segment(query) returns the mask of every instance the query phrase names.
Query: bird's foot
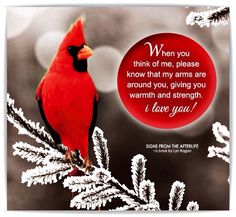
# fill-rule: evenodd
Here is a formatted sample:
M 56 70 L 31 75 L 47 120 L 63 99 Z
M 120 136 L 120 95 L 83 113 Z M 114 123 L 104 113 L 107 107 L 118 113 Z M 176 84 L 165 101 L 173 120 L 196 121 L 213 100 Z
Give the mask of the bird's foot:
M 90 170 L 91 170 L 92 166 L 92 162 L 88 159 L 85 159 L 83 166 L 85 169 L 85 173 Z
M 71 151 L 70 150 L 66 150 L 65 157 L 66 161 L 67 159 L 71 165 L 74 170 L 76 167 L 74 163 L 74 158 Z
M 87 171 L 91 171 L 93 170 L 92 163 L 87 157 L 84 161 L 81 161 L 83 162 L 78 161 L 77 156 L 73 154 L 74 153 L 69 150 L 66 150 L 65 157 L 66 160 L 70 163 L 72 168 L 74 169 L 78 169 L 79 168 L 75 165 L 78 165 L 85 169 L 84 172 L 85 174 Z M 82 164 L 79 165 L 78 162 Z M 78 156 L 78 153 L 77 154 Z

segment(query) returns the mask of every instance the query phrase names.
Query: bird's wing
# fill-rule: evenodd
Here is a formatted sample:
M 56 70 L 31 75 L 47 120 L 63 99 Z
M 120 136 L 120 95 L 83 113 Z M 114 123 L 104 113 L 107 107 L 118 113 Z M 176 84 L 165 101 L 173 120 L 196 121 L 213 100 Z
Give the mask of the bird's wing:
M 38 104 L 42 119 L 43 119 L 45 123 L 48 130 L 56 144 L 61 144 L 61 139 L 59 135 L 51 126 L 47 120 L 47 118 L 46 117 L 43 109 L 42 98 L 40 97 L 41 98 L 37 98 Z M 37 95 L 36 97 L 38 97 Z
M 48 130 L 52 137 L 55 142 L 55 143 L 60 144 L 61 144 L 61 139 L 59 135 L 51 126 L 47 120 L 47 119 L 44 112 L 42 101 L 42 91 L 45 79 L 47 75 L 47 73 L 46 73 L 42 80 L 40 82 L 36 91 L 36 99 L 38 103 L 39 108 L 41 115 L 41 116 L 45 123 Z
M 45 78 L 45 75 L 42 80 L 40 82 L 37 88 L 36 93 L 36 100 L 39 100 L 41 98 L 41 94 L 44 82 Z
M 98 98 L 96 95 L 94 98 L 93 111 L 93 115 L 89 130 L 89 141 L 91 140 L 92 136 L 96 123 L 97 118 L 98 106 Z

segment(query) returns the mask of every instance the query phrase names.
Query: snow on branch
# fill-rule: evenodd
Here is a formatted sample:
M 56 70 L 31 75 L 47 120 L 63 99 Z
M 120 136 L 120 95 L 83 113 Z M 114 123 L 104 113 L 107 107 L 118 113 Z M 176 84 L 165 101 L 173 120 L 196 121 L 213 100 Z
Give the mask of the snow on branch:
M 93 176 L 71 176 L 73 177 L 66 178 L 63 183 L 64 187 L 68 187 L 71 191 L 72 192 L 80 192 L 84 190 L 89 190 L 96 187 L 96 185 L 95 183 L 99 184 L 99 179 Z
M 171 190 L 169 194 L 169 210 L 171 211 L 175 210 L 179 210 L 180 206 L 181 206 L 185 190 L 185 185 L 184 183 L 179 181 L 175 181 L 172 185 Z
M 214 134 L 217 141 L 226 145 L 226 146 L 230 146 L 229 145 L 230 134 L 226 126 L 222 125 L 220 124 L 222 123 L 217 122 L 213 124 L 212 127 L 213 134 Z
M 66 164 L 57 164 L 49 163 L 45 166 L 38 166 L 33 169 L 27 170 L 27 171 L 22 173 L 22 178 L 21 176 L 22 182 L 23 183 L 27 183 L 27 185 L 29 188 L 32 184 L 36 185 L 38 183 L 43 185 L 44 184 L 50 184 L 55 183 L 62 178 L 70 173 L 73 169 L 70 165 Z
M 39 164 L 43 163 L 46 157 L 49 153 L 48 150 L 46 150 L 41 147 L 35 147 L 23 142 L 17 142 L 12 146 L 14 151 L 13 154 L 14 156 L 18 155 L 19 156 L 23 159 L 25 159 L 30 162 L 35 162 L 33 163 Z
M 212 130 L 215 137 L 217 141 L 224 145 L 222 146 L 224 147 L 214 146 L 209 146 L 208 149 L 208 157 L 211 158 L 216 156 L 217 157 L 224 160 L 225 162 L 229 163 L 230 156 L 229 149 L 230 134 L 226 126 L 222 125 L 218 122 L 217 122 L 212 125 Z
M 202 12 L 190 12 L 186 19 L 186 24 L 188 25 L 192 25 L 196 24 L 200 26 L 201 27 L 205 27 L 203 26 L 210 27 L 211 25 L 213 26 L 224 25 L 228 24 L 228 23 L 230 19 L 230 12 L 229 7 L 222 7 L 215 9 Z
M 18 129 L 19 134 L 27 135 L 32 138 L 37 142 L 43 145 L 43 147 L 38 147 L 22 142 L 18 142 L 13 145 L 13 154 L 36 164 L 37 166 L 22 173 L 22 183 L 26 183 L 28 187 L 37 184 L 52 184 L 64 178 L 63 187 L 68 188 L 71 192 L 75 192 L 76 196 L 71 201 L 70 206 L 81 210 L 81 208 L 91 210 L 104 206 L 114 198 L 118 198 L 126 204 L 121 207 L 117 207 L 116 210 L 146 210 L 159 211 L 160 207 L 159 203 L 155 198 L 155 184 L 149 180 L 146 180 L 146 159 L 143 155 L 138 154 L 132 158 L 131 165 L 132 181 L 134 189 L 127 188 L 126 185 L 122 184 L 113 176 L 109 170 L 109 155 L 107 141 L 104 137 L 104 133 L 100 128 L 96 127 L 93 133 L 94 150 L 97 161 L 99 167 L 93 166 L 88 171 L 84 166 L 84 161 L 81 157 L 79 151 L 72 152 L 72 156 L 73 164 L 66 159 L 65 154 L 66 148 L 61 144 L 59 145 L 54 142 L 49 134 L 39 124 L 26 119 L 21 109 L 16 108 L 13 101 L 8 93 L 7 100 L 7 116 L 8 120 L 14 127 Z M 177 181 L 173 183 L 170 195 L 169 204 L 170 210 L 179 210 L 183 199 L 185 185 L 181 182 Z M 198 206 L 190 202 L 187 209 L 198 210 Z
M 187 211 L 198 211 L 199 210 L 199 206 L 197 202 L 191 201 L 190 201 L 187 206 Z
M 107 145 L 107 141 L 104 137 L 103 134 L 104 134 L 102 130 L 97 127 L 96 126 L 92 137 L 93 139 L 95 155 L 98 163 L 99 167 L 102 168 L 108 169 L 109 165 L 109 155 Z
M 93 175 L 75 176 L 67 177 L 64 181 L 63 183 L 64 187 L 68 187 L 72 192 L 80 192 L 84 190 L 89 190 L 95 188 L 100 185 L 105 184 L 103 183 L 107 184 L 109 179 L 111 176 L 110 172 L 106 170 L 98 168 L 97 168 L 93 171 Z
M 132 158 L 131 168 L 132 176 L 132 180 L 134 188 L 135 191 L 138 196 L 140 192 L 140 183 L 145 179 L 146 173 L 146 169 L 145 164 L 146 160 L 143 155 L 139 154 Z
M 207 157 L 210 158 L 215 157 L 215 156 L 223 160 L 228 163 L 229 163 L 229 151 L 228 149 L 224 147 L 224 148 L 212 146 L 209 146 L 208 148 L 208 152 L 209 152 Z
M 156 195 L 155 190 L 154 183 L 149 180 L 143 180 L 140 184 L 139 189 L 140 193 L 139 194 L 141 199 L 142 199 L 146 202 L 148 203 L 153 202 L 155 198 L 155 193 Z
M 69 163 L 68 160 L 65 159 L 63 154 L 54 149 L 45 149 L 41 147 L 36 147 L 26 143 L 22 142 L 17 142 L 12 146 L 13 148 L 13 155 L 16 156 L 18 155 L 19 156 L 23 159 L 25 159 L 30 162 L 35 163 L 37 164 L 35 165 L 43 164 L 41 165 L 46 165 L 49 163 Z
M 77 207 L 77 209 L 85 208 L 89 210 L 90 209 L 95 209 L 96 207 L 100 207 L 105 206 L 107 202 L 111 202 L 111 200 L 119 195 L 120 191 L 117 189 L 109 185 L 103 185 L 96 188 L 89 190 L 88 190 L 81 192 L 71 200 L 71 207 Z

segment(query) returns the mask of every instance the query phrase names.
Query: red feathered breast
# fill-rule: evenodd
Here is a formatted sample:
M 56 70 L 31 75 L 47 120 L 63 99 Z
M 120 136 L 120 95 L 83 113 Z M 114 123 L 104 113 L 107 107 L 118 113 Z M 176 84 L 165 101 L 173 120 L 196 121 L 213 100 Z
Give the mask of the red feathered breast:
M 91 78 L 88 73 L 68 72 L 65 77 L 65 74 L 55 73 L 48 73 L 43 80 L 43 84 L 41 88 L 41 95 L 43 106 L 44 112 L 48 122 L 51 126 L 60 136 L 62 143 L 67 146 L 70 150 L 74 151 L 75 149 L 79 149 L 83 158 L 88 158 L 88 133 L 92 118 L 93 114 L 93 109 L 94 97 L 96 97 L 96 90 L 93 82 Z

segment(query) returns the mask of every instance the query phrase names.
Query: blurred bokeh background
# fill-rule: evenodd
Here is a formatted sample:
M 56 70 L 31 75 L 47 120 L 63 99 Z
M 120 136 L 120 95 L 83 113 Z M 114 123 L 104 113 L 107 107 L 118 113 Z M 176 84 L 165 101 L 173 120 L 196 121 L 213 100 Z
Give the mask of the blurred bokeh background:
M 110 169 L 115 177 L 121 182 L 132 188 L 130 168 L 132 157 L 138 153 L 143 154 L 147 159 L 147 178 L 155 182 L 156 192 L 156 197 L 160 204 L 161 209 L 168 209 L 168 199 L 171 186 L 175 180 L 183 181 L 186 185 L 186 191 L 181 209 L 186 209 L 189 200 L 199 201 L 201 210 L 222 210 L 229 208 L 229 185 L 227 181 L 229 174 L 228 164 L 218 158 L 207 158 L 209 145 L 221 145 L 216 142 L 211 129 L 214 122 L 218 121 L 229 127 L 229 25 L 206 28 L 201 28 L 197 26 L 186 26 L 185 18 L 192 10 L 197 11 L 210 10 L 210 7 L 46 7 L 26 7 L 8 8 L 7 21 L 7 61 L 8 85 L 7 90 L 16 101 L 16 106 L 21 107 L 25 113 L 26 117 L 34 121 L 39 121 L 43 124 L 35 98 L 35 91 L 39 82 L 47 69 L 60 41 L 70 25 L 77 18 L 82 15 L 86 15 L 85 35 L 88 45 L 94 49 L 94 55 L 89 62 L 89 71 L 95 82 L 101 97 L 97 125 L 104 130 L 108 142 L 110 155 Z M 175 130 L 162 131 L 148 127 L 136 121 L 128 114 L 120 101 L 116 86 L 116 79 L 119 64 L 123 56 L 133 44 L 147 36 L 163 32 L 173 32 L 185 35 L 197 41 L 208 51 L 215 64 L 218 80 L 216 97 L 207 112 L 196 122 L 187 127 Z M 17 130 L 8 124 L 7 158 L 8 184 L 7 190 L 8 196 L 8 209 L 13 210 L 70 209 L 69 204 L 72 195 L 67 189 L 63 189 L 62 183 L 44 186 L 39 185 L 28 188 L 25 184 L 21 184 L 21 172 L 35 166 L 12 155 L 12 144 L 20 140 L 36 145 L 35 141 L 17 134 Z M 148 143 L 198 143 L 200 148 L 189 154 L 158 154 L 144 147 Z M 107 207 L 113 207 L 120 203 L 117 199 Z M 94 155 L 91 146 L 90 155 L 94 163 Z

